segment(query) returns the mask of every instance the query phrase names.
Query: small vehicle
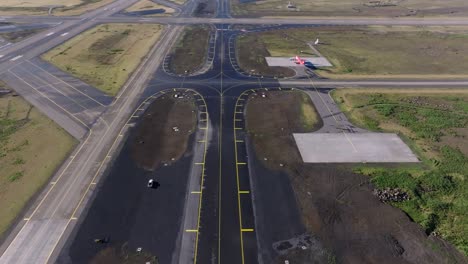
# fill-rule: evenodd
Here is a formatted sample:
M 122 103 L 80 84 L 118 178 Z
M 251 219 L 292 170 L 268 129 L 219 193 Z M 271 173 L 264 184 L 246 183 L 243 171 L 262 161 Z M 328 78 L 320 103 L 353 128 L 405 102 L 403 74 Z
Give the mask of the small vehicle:
M 94 239 L 94 242 L 100 244 L 104 244 L 109 242 L 109 238 L 107 237 L 103 238 L 98 238 Z
M 148 182 L 147 187 L 149 188 L 153 188 L 155 185 L 155 181 L 152 179 L 151 178 Z

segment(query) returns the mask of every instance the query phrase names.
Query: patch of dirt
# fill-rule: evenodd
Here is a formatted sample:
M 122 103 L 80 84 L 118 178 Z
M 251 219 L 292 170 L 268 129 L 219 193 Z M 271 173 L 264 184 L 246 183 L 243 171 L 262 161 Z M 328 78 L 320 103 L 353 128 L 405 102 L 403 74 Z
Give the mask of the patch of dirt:
M 194 98 L 187 94 L 183 94 L 183 98 L 175 98 L 173 93 L 168 93 L 156 99 L 144 113 L 140 120 L 130 147 L 132 156 L 138 166 L 147 170 L 154 170 L 163 163 L 171 163 L 179 159 L 185 153 L 190 135 L 194 132 L 197 120 L 196 113 L 196 108 L 194 102 Z
M 112 263 L 114 264 L 118 263 L 123 264 L 144 263 L 151 264 L 157 264 L 158 262 L 156 257 L 144 252 L 143 249 L 139 251 L 130 252 L 127 245 L 125 244 L 119 248 L 111 247 L 106 247 L 99 252 L 90 262 L 92 264 L 108 264 Z
M 442 136 L 440 142 L 436 143 L 440 147 L 446 145 L 450 146 L 454 148 L 458 148 L 463 154 L 468 155 L 468 146 L 467 142 L 468 136 L 468 128 L 454 128 L 446 132 L 444 136 Z
M 215 14 L 216 8 L 216 1 L 212 0 L 201 0 L 197 5 L 197 6 L 194 11 L 194 16 L 197 17 L 211 17 Z
M 295 71 L 290 68 L 282 67 L 270 67 L 267 63 L 265 57 L 271 56 L 265 45 L 259 38 L 252 34 L 242 35 L 237 39 L 236 48 L 237 60 L 242 70 L 253 75 L 267 76 L 286 77 L 291 77 L 295 75 Z
M 29 30 L 24 30 L 0 34 L 0 36 L 11 42 L 18 42 L 31 36 L 45 29 L 27 29 Z
M 280 107 L 273 105 L 263 106 L 262 111 L 247 111 L 247 126 L 249 131 L 256 131 L 252 139 L 257 157 L 270 168 L 280 169 L 288 173 L 305 228 L 317 238 L 330 253 L 317 261 L 312 254 L 299 250 L 291 251 L 289 256 L 300 261 L 290 263 L 323 263 L 325 258 L 327 263 L 466 263 L 466 258 L 451 245 L 437 237 L 427 236 L 422 228 L 411 220 L 404 212 L 387 204 L 382 203 L 373 193 L 374 187 L 370 184 L 367 176 L 352 173 L 349 167 L 333 165 L 303 164 L 291 133 L 296 132 L 301 132 L 297 125 L 298 113 L 293 104 L 284 103 L 289 107 L 281 108 L 282 114 L 278 113 L 275 109 Z M 278 131 L 278 128 L 285 128 L 272 136 L 257 136 L 272 131 Z M 265 160 L 261 157 L 273 157 Z M 281 260 L 287 258 L 282 255 Z M 281 162 L 282 166 L 277 166 Z
M 210 36 L 210 28 L 206 26 L 194 26 L 186 28 L 184 34 L 175 48 L 171 56 L 170 62 L 169 66 L 171 71 L 177 74 L 185 74 L 194 72 L 200 68 L 205 62 L 207 56 L 209 40 Z
M 258 157 L 264 160 L 268 168 L 280 168 L 282 164 L 289 164 L 301 159 L 299 154 L 294 147 L 292 151 L 288 148 L 291 141 L 294 141 L 292 134 L 293 132 L 302 133 L 312 131 L 322 126 L 321 120 L 316 120 L 315 125 L 311 130 L 305 128 L 301 119 L 301 107 L 303 100 L 304 93 L 298 91 L 288 92 L 282 92 L 275 91 L 263 93 L 267 97 L 262 97 L 260 93 L 250 95 L 248 100 L 246 121 L 249 135 L 255 143 L 255 147 Z M 313 105 L 309 98 L 308 104 Z M 268 114 L 264 114 L 266 109 L 268 109 Z

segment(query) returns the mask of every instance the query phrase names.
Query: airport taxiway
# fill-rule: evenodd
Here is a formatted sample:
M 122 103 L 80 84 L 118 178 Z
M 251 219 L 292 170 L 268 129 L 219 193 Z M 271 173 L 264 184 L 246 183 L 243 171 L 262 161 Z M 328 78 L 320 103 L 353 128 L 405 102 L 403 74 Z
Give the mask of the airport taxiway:
M 337 87 L 467 87 L 468 80 L 345 80 L 341 81 L 298 79 L 279 80 L 246 75 L 240 72 L 233 55 L 232 40 L 239 31 L 231 30 L 229 24 L 275 24 L 340 25 L 468 25 L 468 18 L 448 19 L 435 18 L 421 19 L 400 18 L 396 19 L 361 18 L 279 19 L 229 18 L 228 4 L 221 4 L 218 8 L 218 18 L 202 18 L 180 17 L 156 18 L 112 17 L 111 15 L 136 2 L 119 0 L 104 8 L 97 9 L 80 17 L 10 17 L 5 20 L 28 22 L 60 21 L 62 24 L 2 50 L 4 57 L 0 58 L 0 72 L 12 87 L 78 138 L 83 138 L 81 143 L 26 212 L 24 218 L 16 224 L 0 248 L 0 263 L 45 263 L 54 261 L 77 224 L 105 169 L 111 163 L 126 130 L 127 120 L 141 101 L 159 91 L 169 88 L 183 88 L 196 90 L 205 98 L 212 123 L 212 139 L 207 150 L 206 165 L 206 178 L 204 182 L 199 221 L 198 237 L 193 246 L 195 261 L 199 263 L 219 262 L 224 263 L 254 263 L 258 261 L 258 250 L 266 246 L 258 244 L 252 195 L 249 191 L 251 186 L 246 141 L 242 142 L 242 125 L 235 120 L 242 116 L 238 99 L 245 91 L 283 87 L 326 89 Z M 41 54 L 97 24 L 110 22 L 159 23 L 168 24 L 160 40 L 113 101 L 69 76 L 36 59 Z M 161 69 L 154 73 L 181 32 L 183 24 L 207 24 L 217 24 L 217 39 L 211 44 L 215 51 L 211 69 L 197 76 L 181 77 L 168 74 Z

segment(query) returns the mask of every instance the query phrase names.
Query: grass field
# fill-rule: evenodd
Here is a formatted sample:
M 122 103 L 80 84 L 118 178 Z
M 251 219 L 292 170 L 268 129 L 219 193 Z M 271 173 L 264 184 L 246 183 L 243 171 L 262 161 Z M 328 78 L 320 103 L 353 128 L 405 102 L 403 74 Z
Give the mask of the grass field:
M 56 6 L 58 7 L 53 9 L 53 15 L 62 16 L 67 16 L 80 15 L 86 12 L 93 10 L 102 6 L 110 3 L 115 0 L 71 0 L 67 1 L 53 0 L 37 0 L 33 1 L 13 0 L 2 0 L 0 3 L 0 15 L 47 15 L 49 10 L 49 6 Z
M 175 10 L 169 7 L 161 5 L 151 1 L 152 0 L 142 0 L 131 6 L 124 11 L 128 12 L 143 11 L 159 9 L 165 9 L 164 13 L 153 14 L 145 15 L 143 16 L 167 16 L 172 14 L 176 11 Z
M 73 138 L 51 120 L 30 105 L 19 96 L 3 95 L 0 98 L 0 209 L 0 234 L 4 232 L 18 215 L 29 200 L 48 180 L 74 147 L 76 142 Z
M 354 123 L 371 130 L 396 132 L 402 135 L 424 161 L 424 167 L 407 168 L 405 167 L 393 169 L 370 166 L 360 167 L 357 171 L 371 176 L 372 182 L 378 187 L 402 188 L 410 194 L 411 200 L 393 204 L 406 212 L 413 219 L 424 227 L 427 233 L 436 232 L 459 248 L 464 254 L 468 256 L 468 219 L 466 215 L 468 208 L 468 140 L 468 90 L 400 89 L 341 89 L 333 92 L 333 96 Z
M 173 51 L 170 66 L 171 71 L 178 74 L 191 73 L 203 66 L 207 58 L 209 39 L 211 30 L 209 26 L 187 26 L 179 39 Z
M 251 16 L 384 16 L 388 17 L 405 16 L 414 16 L 418 17 L 429 16 L 464 16 L 468 14 L 468 8 L 465 1 L 461 0 L 414 0 L 410 1 L 390 0 L 367 1 L 357 0 L 344 0 L 340 1 L 336 0 L 317 0 L 315 1 L 301 0 L 290 1 L 296 8 L 288 8 L 288 1 L 273 0 L 249 1 L 242 4 L 240 0 L 231 0 L 231 4 L 234 14 L 240 16 L 244 15 Z
M 103 24 L 89 30 L 54 49 L 44 54 L 42 58 L 52 63 L 61 69 L 111 95 L 116 95 L 131 74 L 137 67 L 143 58 L 157 41 L 164 26 L 149 24 Z
M 181 5 L 185 4 L 186 0 L 168 0 L 175 3 Z
M 71 6 L 82 4 L 83 0 L 69 0 L 65 1 L 57 0 L 36 0 L 32 1 L 16 0 L 2 0 L 0 3 L 0 7 L 33 7 L 50 6 L 54 5 Z
M 295 29 L 279 30 L 253 34 L 248 35 L 250 45 L 257 49 L 265 48 L 268 52 L 259 55 L 287 56 L 300 55 L 302 50 L 309 55 L 314 53 L 307 44 L 319 38 L 322 44 L 316 47 L 323 56 L 327 57 L 334 66 L 317 72 L 326 77 L 354 78 L 397 77 L 445 78 L 452 77 L 466 78 L 468 74 L 468 27 L 391 27 L 375 26 L 373 27 L 318 27 L 303 29 Z M 256 64 L 250 62 L 247 68 L 257 68 L 262 70 L 267 66 L 259 57 Z M 241 66 L 247 64 L 245 59 L 239 55 Z

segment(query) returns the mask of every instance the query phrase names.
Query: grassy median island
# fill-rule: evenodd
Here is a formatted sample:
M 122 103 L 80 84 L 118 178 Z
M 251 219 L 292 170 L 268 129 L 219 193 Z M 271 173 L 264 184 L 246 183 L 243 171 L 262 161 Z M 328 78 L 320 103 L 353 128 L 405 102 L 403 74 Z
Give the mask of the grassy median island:
M 163 26 L 150 24 L 103 24 L 87 31 L 52 50 L 42 55 L 42 58 L 50 62 L 61 69 L 88 83 L 110 95 L 116 95 L 132 73 L 137 67 L 159 38 Z
M 263 98 L 258 94 L 249 96 L 246 112 L 247 129 L 250 137 L 252 138 L 257 156 L 267 158 L 266 163 L 270 168 L 275 169 L 281 168 L 280 164 L 287 164 L 301 159 L 296 150 L 286 154 L 281 150 L 288 150 L 291 140 L 294 141 L 291 133 L 301 133 L 310 132 L 321 125 L 321 120 L 316 111 L 308 95 L 301 91 L 293 90 L 295 91 L 277 91 L 265 93 L 267 97 Z M 266 109 L 268 109 L 267 114 L 264 114 Z
M 255 60 L 250 59 L 251 57 L 239 55 L 239 64 L 247 70 L 256 70 L 265 71 L 267 66 L 262 57 L 269 56 L 291 56 L 295 55 L 310 56 L 316 55 L 307 44 L 319 39 L 322 44 L 317 46 L 318 51 L 332 63 L 333 67 L 321 69 L 317 72 L 325 77 L 352 78 L 363 77 L 367 78 L 384 77 L 398 77 L 451 78 L 455 77 L 466 78 L 468 74 L 468 27 L 438 27 L 374 26 L 372 27 L 319 27 L 278 30 L 252 34 L 239 39 L 240 43 L 247 38 L 251 49 L 267 50 L 258 54 Z
M 171 71 L 177 74 L 191 73 L 201 68 L 204 64 L 207 58 L 211 28 L 205 25 L 206 26 L 188 26 L 182 34 L 173 50 L 170 65 Z
M 18 31 L 2 33 L 0 33 L 0 38 L 2 38 L 8 41 L 13 43 L 18 42 L 29 37 L 42 31 L 46 29 L 43 28 L 39 28 L 41 29 L 30 29 Z
M 319 0 L 315 1 L 301 0 L 289 1 L 294 7 L 288 8 L 288 1 L 272 0 L 253 1 L 235 0 L 231 0 L 232 9 L 235 15 L 262 16 L 383 16 L 387 17 L 404 16 L 414 16 L 418 17 L 427 16 L 466 16 L 468 13 L 464 0 L 416 0 L 410 1 L 388 0 L 370 0 L 366 1 L 358 0 L 343 0 L 339 1 Z
M 468 209 L 468 91 L 464 90 L 406 89 L 343 89 L 334 91 L 333 96 L 354 123 L 371 130 L 396 132 L 402 134 L 419 154 L 424 158 L 424 166 L 415 168 L 397 168 L 391 169 L 372 166 L 360 167 L 357 171 L 371 176 L 372 181 L 378 188 L 400 188 L 409 193 L 410 199 L 402 202 L 392 203 L 406 212 L 409 216 L 424 227 L 427 233 L 435 232 L 455 245 L 468 256 L 468 219 L 466 215 Z
M 163 163 L 171 163 L 177 161 L 185 153 L 188 146 L 190 136 L 195 132 L 197 121 L 197 108 L 195 104 L 195 100 L 190 94 L 168 93 L 157 98 L 146 111 L 135 131 L 135 135 L 131 140 L 131 152 L 135 161 L 138 166 L 147 170 L 155 170 Z M 182 96 L 174 97 L 176 94 Z
M 0 94 L 0 209 L 0 235 L 4 232 L 12 223 L 32 196 L 46 183 L 77 143 L 71 136 L 51 120 L 37 110 L 20 97 L 10 93 L 11 94 Z
M 66 1 L 54 0 L 36 0 L 32 1 L 14 0 L 2 0 L 0 3 L 0 15 L 48 15 L 50 7 L 54 7 L 51 14 L 61 16 L 68 15 L 66 16 L 80 15 L 86 12 L 91 11 L 110 3 L 115 0 L 70 0 Z
M 295 75 L 294 70 L 284 67 L 270 67 L 267 63 L 265 57 L 272 56 L 271 52 L 268 48 L 267 44 L 259 35 L 263 36 L 263 34 L 256 32 L 255 34 L 251 34 L 241 35 L 236 39 L 236 50 L 237 60 L 239 65 L 241 69 L 248 73 L 255 75 L 267 76 L 286 77 L 290 77 Z
M 163 12 L 153 13 L 149 13 L 142 16 L 168 16 L 174 13 L 176 11 L 175 10 L 169 7 L 162 5 L 156 3 L 150 0 L 141 0 L 128 8 L 124 11 L 129 12 L 135 12 L 148 11 L 159 10 Z

